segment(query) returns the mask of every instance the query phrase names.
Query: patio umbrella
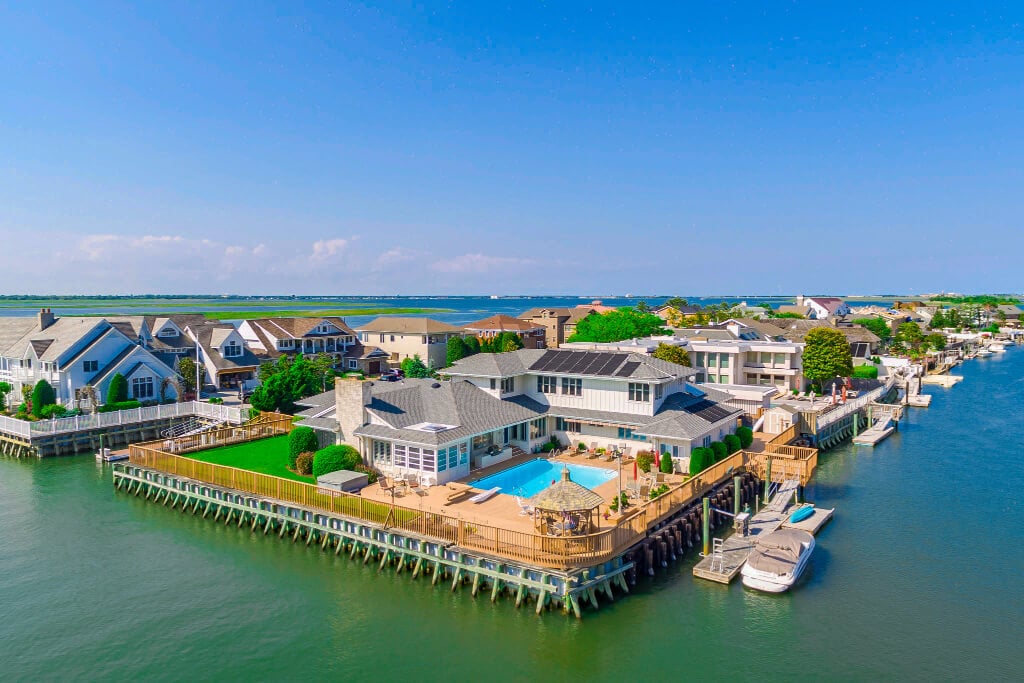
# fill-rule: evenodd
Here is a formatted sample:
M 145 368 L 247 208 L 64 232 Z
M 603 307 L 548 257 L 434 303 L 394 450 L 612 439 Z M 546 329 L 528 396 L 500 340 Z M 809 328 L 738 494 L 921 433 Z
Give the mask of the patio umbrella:
M 637 480 L 637 476 L 638 472 L 637 467 L 637 463 L 636 459 L 634 459 L 633 464 L 633 474 L 634 480 Z
M 654 453 L 655 466 L 660 472 L 660 454 L 659 450 L 655 450 Z

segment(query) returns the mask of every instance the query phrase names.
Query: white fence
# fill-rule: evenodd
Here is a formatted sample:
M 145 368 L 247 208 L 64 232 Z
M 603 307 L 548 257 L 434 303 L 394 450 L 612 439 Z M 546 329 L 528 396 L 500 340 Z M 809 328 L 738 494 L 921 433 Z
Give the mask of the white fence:
M 892 388 L 895 383 L 895 378 L 889 378 L 885 384 L 864 394 L 860 395 L 855 399 L 851 400 L 818 416 L 816 424 L 819 431 L 823 428 L 855 412 L 888 393 Z
M 100 413 L 32 422 L 6 417 L 0 417 L 0 432 L 25 438 L 117 426 L 178 417 L 205 417 L 215 420 L 238 424 L 244 421 L 243 412 L 249 409 L 194 401 L 189 402 L 151 406 L 105 413 Z

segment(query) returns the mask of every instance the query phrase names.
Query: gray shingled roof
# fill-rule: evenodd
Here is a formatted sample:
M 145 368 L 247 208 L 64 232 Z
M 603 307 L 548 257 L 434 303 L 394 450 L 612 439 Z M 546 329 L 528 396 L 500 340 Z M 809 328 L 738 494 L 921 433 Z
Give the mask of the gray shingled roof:
M 357 332 L 371 332 L 409 334 L 424 334 L 461 333 L 462 329 L 443 322 L 427 318 L 411 317 L 381 316 L 357 328 Z
M 407 380 L 400 383 L 376 383 L 372 385 L 369 412 L 390 426 L 371 424 L 358 428 L 355 434 L 401 440 L 434 445 L 448 442 L 537 418 L 537 413 L 514 403 L 498 399 L 465 381 L 438 382 L 433 380 Z M 455 425 L 454 429 L 438 432 L 426 432 L 407 428 L 425 422 Z M 388 384 L 401 385 L 388 388 Z

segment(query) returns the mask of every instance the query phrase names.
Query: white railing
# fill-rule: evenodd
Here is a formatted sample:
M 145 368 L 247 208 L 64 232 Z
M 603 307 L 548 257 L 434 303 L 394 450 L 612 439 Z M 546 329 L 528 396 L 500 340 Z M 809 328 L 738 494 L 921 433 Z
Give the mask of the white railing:
M 887 394 L 892 388 L 895 382 L 895 378 L 890 377 L 885 384 L 857 397 L 857 398 L 818 416 L 816 423 L 819 431 L 823 428 L 859 410 L 868 404 Z
M 5 417 L 0 417 L 0 432 L 26 437 L 74 432 L 84 430 L 134 424 L 148 421 L 180 417 L 206 417 L 217 421 L 239 424 L 244 421 L 243 408 L 192 401 L 188 402 L 151 406 L 104 413 L 100 413 L 32 422 Z

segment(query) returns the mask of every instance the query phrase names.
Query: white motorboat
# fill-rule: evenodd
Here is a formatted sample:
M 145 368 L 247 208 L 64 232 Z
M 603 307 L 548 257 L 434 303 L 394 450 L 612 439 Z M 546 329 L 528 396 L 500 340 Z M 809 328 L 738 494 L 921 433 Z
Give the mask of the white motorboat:
M 1004 344 L 1000 342 L 991 342 L 988 347 L 990 351 L 997 353 L 1001 353 L 1006 351 Z
M 780 529 L 757 539 L 751 552 L 741 571 L 743 584 L 747 587 L 766 592 L 779 593 L 786 591 L 796 583 L 808 563 L 815 546 L 814 535 L 798 529 Z
M 977 350 L 975 354 L 976 357 L 986 357 L 994 355 L 989 349 L 983 347 Z

